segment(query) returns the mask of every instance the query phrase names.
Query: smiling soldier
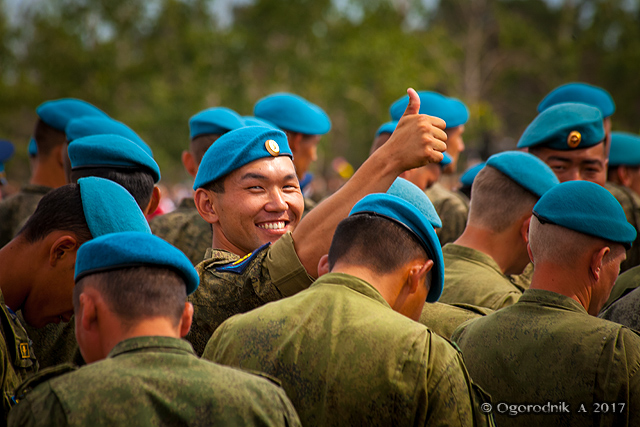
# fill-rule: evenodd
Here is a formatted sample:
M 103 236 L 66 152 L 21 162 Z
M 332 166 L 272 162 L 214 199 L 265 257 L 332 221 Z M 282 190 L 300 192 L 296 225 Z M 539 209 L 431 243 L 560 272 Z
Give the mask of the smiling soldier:
M 304 203 L 290 149 L 284 132 L 259 126 L 241 128 L 225 134 L 210 147 L 203 157 L 194 185 L 196 206 L 201 216 L 212 225 L 212 249 L 208 250 L 204 261 L 196 267 L 200 275 L 201 287 L 189 298 L 194 306 L 194 323 L 187 338 L 200 355 L 216 327 L 232 315 L 245 312 L 269 302 L 292 295 L 308 287 L 317 275 L 318 260 L 327 253 L 336 225 L 346 217 L 355 203 L 367 194 L 385 192 L 401 172 L 432 162 L 439 162 L 446 147 L 445 123 L 441 119 L 418 114 L 420 101 L 415 91 L 410 90 L 411 101 L 392 138 L 371 156 L 341 189 L 314 209 L 301 221 Z

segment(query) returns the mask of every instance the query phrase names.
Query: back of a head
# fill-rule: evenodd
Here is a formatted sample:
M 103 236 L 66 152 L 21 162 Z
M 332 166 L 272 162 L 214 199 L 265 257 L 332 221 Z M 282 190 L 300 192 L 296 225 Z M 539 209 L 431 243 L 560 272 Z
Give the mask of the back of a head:
M 615 111 L 615 104 L 613 99 L 609 92 L 602 88 L 588 84 L 579 82 L 572 82 L 557 87 L 550 92 L 539 104 L 537 108 L 538 112 L 542 112 L 555 105 L 562 103 L 578 103 L 590 105 L 599 109 L 604 118 L 611 116 Z
M 199 112 L 192 116 L 189 121 L 190 137 L 191 138 L 190 149 L 196 163 L 199 165 L 207 149 L 222 135 L 228 132 L 245 126 L 246 124 L 242 117 L 234 111 L 225 107 L 212 107 Z
M 267 121 L 276 125 L 283 130 L 310 135 L 323 135 L 329 132 L 331 128 L 331 122 L 328 116 L 322 108 L 297 95 L 289 93 L 275 93 L 259 100 L 254 107 L 254 115 L 259 118 Z
M 75 276 L 77 284 L 74 290 L 74 306 L 79 307 L 79 296 L 87 285 L 97 289 L 106 301 L 110 311 L 116 315 L 125 327 L 132 327 L 141 320 L 160 317 L 169 318 L 176 327 L 182 316 L 187 296 L 197 289 L 199 281 L 197 273 L 185 255 L 167 242 L 149 233 L 137 232 L 122 232 L 101 236 L 84 245 L 78 252 Z

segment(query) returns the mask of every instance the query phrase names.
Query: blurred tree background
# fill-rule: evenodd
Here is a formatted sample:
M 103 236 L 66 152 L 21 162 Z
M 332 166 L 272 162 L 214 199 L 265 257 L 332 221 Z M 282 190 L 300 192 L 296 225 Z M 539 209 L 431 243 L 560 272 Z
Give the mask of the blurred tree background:
M 537 104 L 550 89 L 570 81 L 583 81 L 609 89 L 618 107 L 613 119 L 614 130 L 640 131 L 640 0 L 154 0 L 3 0 L 0 16 L 0 136 L 14 141 L 18 154 L 7 166 L 8 176 L 16 181 L 28 179 L 27 143 L 36 120 L 35 109 L 42 101 L 64 97 L 75 97 L 87 100 L 133 128 L 151 145 L 163 172 L 163 182 L 188 181 L 178 158 L 189 141 L 188 118 L 197 112 L 210 106 L 226 106 L 248 116 L 256 100 L 275 91 L 292 91 L 323 107 L 331 117 L 334 129 L 321 141 L 320 158 L 314 168 L 319 174 L 329 169 L 334 156 L 343 156 L 357 167 L 366 157 L 377 126 L 389 120 L 388 107 L 411 86 L 419 90 L 434 90 L 464 100 L 472 113 L 465 135 L 467 159 L 484 158 L 497 151 L 513 148 L 524 128 L 535 117 Z

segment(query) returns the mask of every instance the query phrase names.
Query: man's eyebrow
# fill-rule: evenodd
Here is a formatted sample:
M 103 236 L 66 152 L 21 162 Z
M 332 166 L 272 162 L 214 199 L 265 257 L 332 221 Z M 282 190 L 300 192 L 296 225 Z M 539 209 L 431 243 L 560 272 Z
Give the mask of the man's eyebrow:
M 559 161 L 567 162 L 571 162 L 572 160 L 573 159 L 569 158 L 558 156 L 551 156 L 547 158 L 548 161 L 552 160 Z
M 282 179 L 287 180 L 297 179 L 297 175 L 295 174 L 289 174 L 287 175 Z
M 268 178 L 267 177 L 261 174 L 256 173 L 252 172 L 248 172 L 240 178 L 241 180 L 252 179 L 266 180 Z
M 598 159 L 586 159 L 581 161 L 582 164 L 592 165 L 593 164 L 603 165 L 604 162 Z

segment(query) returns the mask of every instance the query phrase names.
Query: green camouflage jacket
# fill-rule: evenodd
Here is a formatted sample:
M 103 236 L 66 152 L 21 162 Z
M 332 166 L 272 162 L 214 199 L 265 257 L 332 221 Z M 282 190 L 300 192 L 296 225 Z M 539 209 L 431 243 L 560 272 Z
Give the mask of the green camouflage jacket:
M 229 251 L 208 249 L 205 260 L 196 266 L 200 279 L 200 287 L 188 298 L 195 308 L 192 327 L 186 339 L 191 342 L 197 354 L 201 355 L 214 330 L 226 319 L 236 314 L 245 312 L 270 302 L 290 296 L 308 287 L 313 281 L 301 263 L 296 253 L 292 236 L 289 232 L 272 245 L 266 245 L 241 258 Z
M 497 425 L 504 426 L 640 426 L 640 337 L 633 331 L 612 322 L 590 316 L 578 302 L 566 296 L 545 290 L 530 289 L 525 291 L 517 303 L 484 317 L 462 325 L 451 338 L 462 349 L 468 369 L 474 380 L 492 395 Z M 545 405 L 556 405 L 555 409 L 547 406 L 547 412 L 542 409 Z M 533 405 L 528 408 L 516 405 Z
M 84 365 L 84 361 L 79 350 L 75 335 L 75 328 L 73 316 L 69 322 L 51 323 L 41 328 L 35 328 L 29 325 L 25 322 L 21 311 L 17 311 L 17 315 L 23 323 L 30 339 L 32 340 L 35 354 L 41 369 L 64 364 L 69 363 L 77 365 Z
M 511 279 L 503 274 L 495 260 L 483 252 L 456 244 L 447 244 L 443 249 L 445 269 L 445 282 L 440 302 L 449 303 L 465 303 L 497 310 L 515 303 L 523 292 L 512 283 Z
M 482 317 L 493 312 L 493 310 L 468 304 L 449 304 L 438 302 L 434 303 L 425 303 L 420 317 L 419 322 L 446 339 L 449 339 L 457 327 L 468 320 L 475 319 Z
M 621 273 L 640 264 L 640 196 L 630 189 L 620 185 L 615 184 L 611 182 L 607 182 L 605 187 L 618 201 L 621 205 L 625 213 L 627 220 L 638 232 L 638 236 L 630 249 L 626 252 L 627 258 L 621 265 Z
M 15 390 L 24 379 L 33 374 L 38 370 L 38 364 L 33 351 L 32 344 L 26 332 L 18 319 L 4 303 L 4 298 L 0 292 L 0 322 L 2 330 L 2 339 L 0 343 L 0 377 L 3 394 L 3 415 L 0 419 L 0 425 L 4 423 L 10 408 L 13 403 L 11 398 L 14 394 Z
M 4 200 L 0 201 L 0 247 L 2 247 L 12 240 L 15 235 L 26 220 L 34 213 L 41 198 L 53 188 L 30 184 L 23 187 L 20 192 Z
M 131 338 L 118 343 L 105 359 L 53 378 L 47 375 L 43 381 L 37 378 L 22 384 L 15 396 L 19 402 L 10 413 L 8 422 L 12 426 L 177 426 L 299 426 L 299 420 L 284 391 L 272 382 L 258 376 L 214 364 L 197 358 L 188 342 L 174 338 L 157 336 Z
M 212 245 L 212 233 L 211 224 L 207 223 L 199 214 L 192 198 L 185 198 L 181 202 L 176 210 L 167 214 L 154 217 L 149 224 L 153 234 L 165 240 L 180 249 L 190 260 L 194 266 L 203 260 L 206 252 Z
M 441 245 L 455 241 L 462 233 L 466 226 L 469 209 L 469 203 L 462 194 L 448 190 L 437 182 L 425 191 L 431 201 L 442 222 L 442 227 L 435 230 L 438 235 Z
M 215 332 L 202 357 L 224 364 L 265 372 L 278 378 L 294 405 L 304 426 L 406 426 L 423 425 L 469 426 L 491 422 L 478 412 L 478 406 L 486 397 L 473 387 L 460 354 L 449 342 L 418 323 L 394 311 L 375 288 L 359 278 L 341 273 L 329 273 L 318 279 L 310 288 L 291 297 L 229 319 Z

